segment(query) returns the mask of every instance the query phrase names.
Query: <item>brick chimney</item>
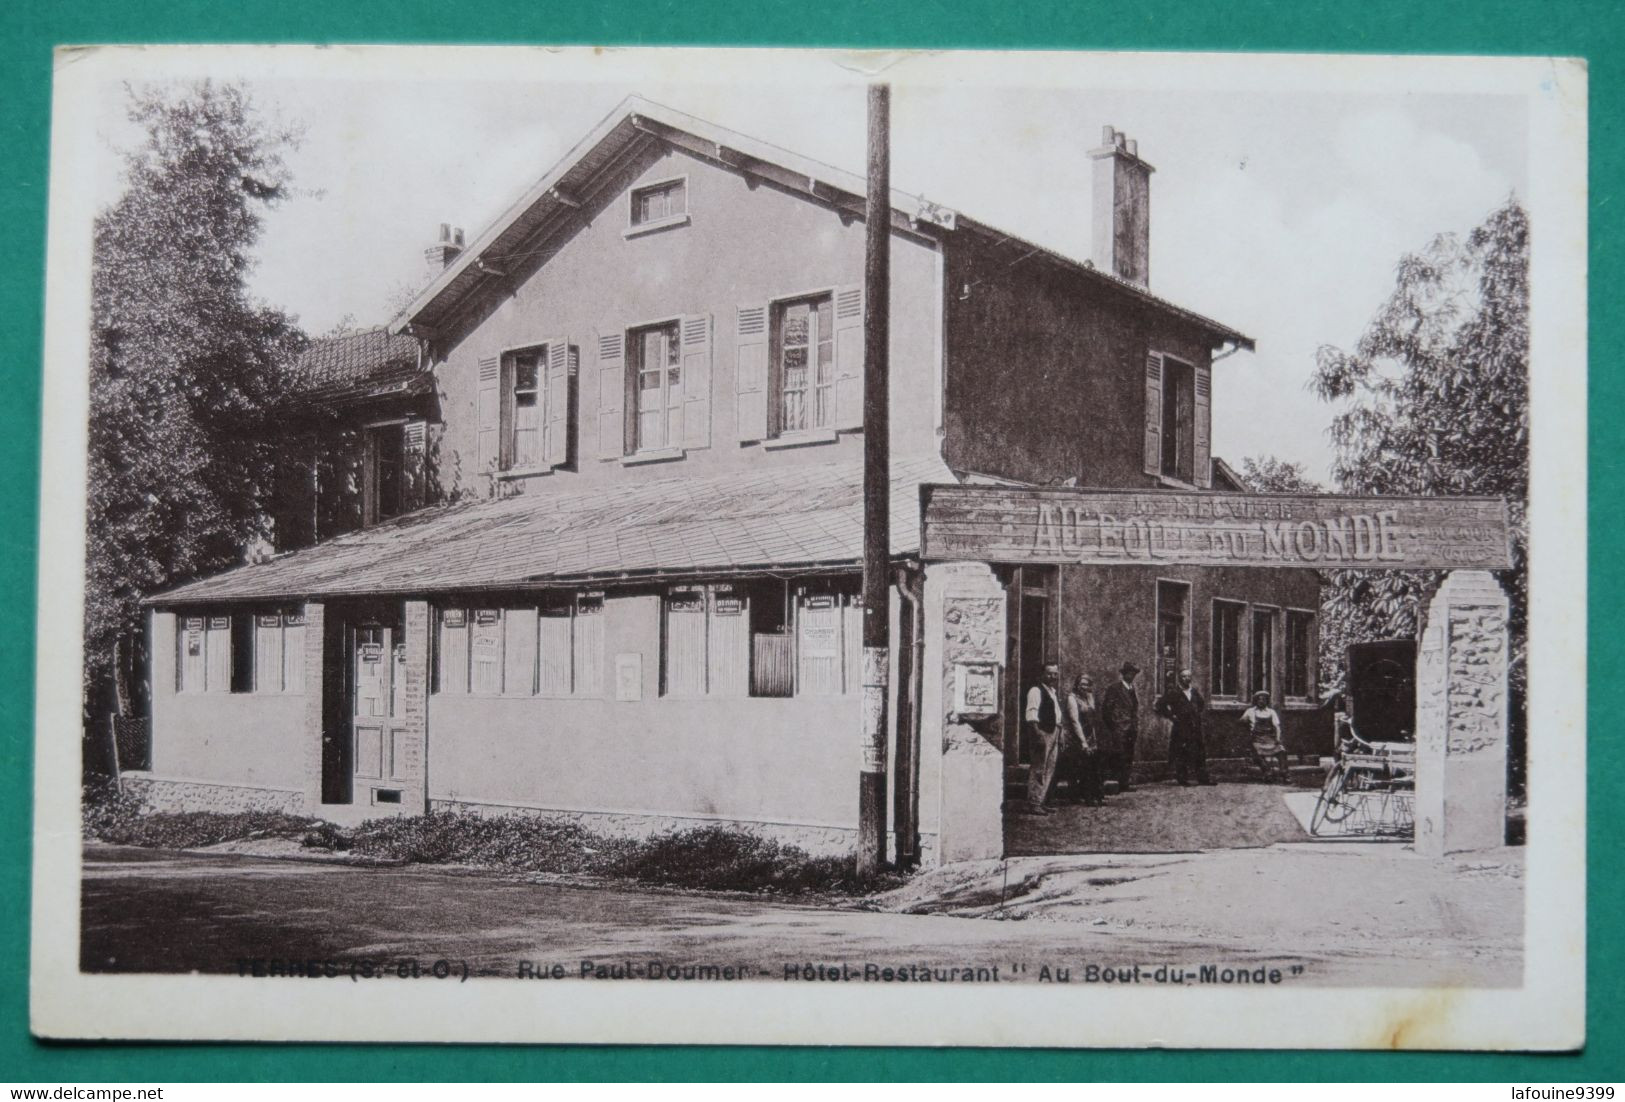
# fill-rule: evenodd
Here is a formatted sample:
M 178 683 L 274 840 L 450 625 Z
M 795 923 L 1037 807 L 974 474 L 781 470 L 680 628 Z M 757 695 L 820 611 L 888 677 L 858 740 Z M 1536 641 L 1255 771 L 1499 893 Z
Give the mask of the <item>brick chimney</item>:
M 1154 167 L 1139 158 L 1135 141 L 1109 125 L 1104 128 L 1102 147 L 1090 151 L 1089 156 L 1094 160 L 1092 260 L 1097 268 L 1141 286 L 1149 286 L 1149 184 Z
M 462 228 L 455 228 L 446 223 L 440 223 L 439 228 L 438 239 L 435 244 L 424 251 L 428 272 L 428 277 L 432 279 L 437 276 L 459 256 L 464 249 L 464 232 Z

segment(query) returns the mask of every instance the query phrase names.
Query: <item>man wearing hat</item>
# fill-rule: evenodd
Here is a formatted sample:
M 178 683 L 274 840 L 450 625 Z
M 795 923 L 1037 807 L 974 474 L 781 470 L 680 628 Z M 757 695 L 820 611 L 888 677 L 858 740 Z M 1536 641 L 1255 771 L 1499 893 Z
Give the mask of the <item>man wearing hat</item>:
M 1138 700 L 1134 682 L 1140 669 L 1134 662 L 1126 661 L 1120 668 L 1120 679 L 1107 689 L 1102 702 L 1101 717 L 1107 743 L 1110 749 L 1106 772 L 1117 780 L 1119 793 L 1132 790 L 1130 781 L 1138 735 Z

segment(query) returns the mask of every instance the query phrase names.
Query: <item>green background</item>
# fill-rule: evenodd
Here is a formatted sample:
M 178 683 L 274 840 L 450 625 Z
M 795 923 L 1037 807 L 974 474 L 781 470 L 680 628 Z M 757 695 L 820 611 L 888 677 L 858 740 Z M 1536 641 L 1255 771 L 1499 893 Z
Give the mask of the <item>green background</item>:
M 1625 170 L 1625 5 L 1601 2 L 1346 0 L 1136 0 L 1109 4 L 1096 0 L 917 0 L 892 6 L 865 0 L 755 4 L 729 0 L 631 0 L 562 4 L 517 0 L 289 0 L 223 9 L 203 0 L 16 0 L 0 7 L 0 238 L 6 259 L 0 267 L 0 369 L 8 385 L 0 440 L 0 592 L 14 594 L 7 631 L 0 632 L 0 778 L 0 1066 L 0 1081 L 48 1083 L 223 1080 L 798 1079 L 1095 1079 L 1474 1080 L 1575 1083 L 1622 1079 L 1621 1007 L 1613 992 L 1625 974 L 1617 917 L 1625 907 L 1625 885 L 1617 876 L 1621 833 L 1611 800 L 1625 754 L 1606 728 L 1590 745 L 1590 785 L 1588 1050 L 1578 1055 L 1423 1054 L 724 1048 L 149 1045 L 40 1044 L 27 1034 L 27 964 L 31 815 L 34 594 L 51 51 L 58 44 L 238 41 L 792 45 L 853 47 L 1317 51 L 1584 56 L 1590 61 L 1590 308 L 1591 548 L 1589 671 L 1591 716 L 1604 717 L 1622 665 L 1612 629 L 1625 613 L 1620 592 L 1606 584 L 1623 549 L 1615 513 L 1625 495 L 1614 489 L 1622 398 L 1621 250 L 1625 248 L 1625 206 L 1618 197 Z

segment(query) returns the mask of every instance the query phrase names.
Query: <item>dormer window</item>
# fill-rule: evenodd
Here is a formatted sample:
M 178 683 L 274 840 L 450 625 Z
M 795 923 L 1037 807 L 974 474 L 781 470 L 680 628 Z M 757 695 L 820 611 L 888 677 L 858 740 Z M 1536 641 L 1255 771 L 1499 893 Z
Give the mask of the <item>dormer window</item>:
M 680 177 L 649 184 L 631 190 L 630 223 L 625 235 L 630 236 L 688 223 L 688 213 L 686 189 L 687 177 Z

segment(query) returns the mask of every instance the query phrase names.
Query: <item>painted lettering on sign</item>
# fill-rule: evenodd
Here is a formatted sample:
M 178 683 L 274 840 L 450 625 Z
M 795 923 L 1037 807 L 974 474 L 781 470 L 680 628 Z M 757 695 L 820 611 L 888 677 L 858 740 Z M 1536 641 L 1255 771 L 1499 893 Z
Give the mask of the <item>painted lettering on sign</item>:
M 960 560 L 1096 564 L 1154 562 L 1278 567 L 1495 569 L 1510 566 L 1505 505 L 1497 498 L 1408 498 L 1025 489 L 955 486 L 926 489 L 924 557 L 933 561 Z

